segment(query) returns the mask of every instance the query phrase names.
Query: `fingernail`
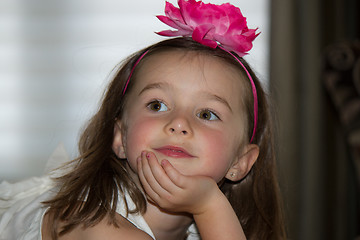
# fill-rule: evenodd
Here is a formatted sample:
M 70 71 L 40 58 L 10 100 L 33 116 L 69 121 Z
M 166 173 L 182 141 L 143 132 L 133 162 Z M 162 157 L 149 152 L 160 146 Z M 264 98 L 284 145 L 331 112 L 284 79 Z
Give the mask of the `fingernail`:
M 150 153 L 147 153 L 146 156 L 148 160 L 150 157 Z

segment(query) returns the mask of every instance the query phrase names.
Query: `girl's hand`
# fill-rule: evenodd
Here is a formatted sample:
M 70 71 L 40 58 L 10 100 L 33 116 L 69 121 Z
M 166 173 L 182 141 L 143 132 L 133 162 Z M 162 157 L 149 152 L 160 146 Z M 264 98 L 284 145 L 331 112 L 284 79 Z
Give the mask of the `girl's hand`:
M 149 199 L 151 201 L 155 203 L 163 209 L 174 212 L 187 212 L 196 215 L 202 214 L 211 208 L 215 207 L 213 203 L 217 202 L 217 198 L 222 198 L 223 194 L 219 189 L 215 181 L 209 177 L 195 176 L 185 176 L 178 172 L 171 164 L 168 160 L 162 160 L 160 165 L 154 153 L 144 151 L 138 159 L 138 173 L 140 180 Z
M 208 177 L 196 176 L 186 176 L 181 174 L 172 166 L 170 162 L 166 160 L 162 160 L 160 165 L 154 153 L 144 152 L 138 159 L 138 174 L 141 182 L 147 195 L 149 200 L 155 203 L 160 207 L 168 211 L 177 212 L 185 212 L 193 214 L 194 219 L 202 239 L 205 240 L 244 240 L 246 239 L 240 223 L 232 207 L 224 195 L 220 190 L 214 180 Z

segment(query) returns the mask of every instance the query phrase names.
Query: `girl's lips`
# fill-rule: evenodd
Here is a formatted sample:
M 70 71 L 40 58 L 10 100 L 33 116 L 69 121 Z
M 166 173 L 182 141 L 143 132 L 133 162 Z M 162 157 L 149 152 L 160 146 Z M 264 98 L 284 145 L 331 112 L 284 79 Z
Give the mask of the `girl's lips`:
M 156 147 L 155 151 L 159 152 L 169 157 L 178 158 L 191 158 L 195 157 L 193 156 L 184 149 L 179 147 L 171 146 L 163 146 L 165 147 L 157 148 Z

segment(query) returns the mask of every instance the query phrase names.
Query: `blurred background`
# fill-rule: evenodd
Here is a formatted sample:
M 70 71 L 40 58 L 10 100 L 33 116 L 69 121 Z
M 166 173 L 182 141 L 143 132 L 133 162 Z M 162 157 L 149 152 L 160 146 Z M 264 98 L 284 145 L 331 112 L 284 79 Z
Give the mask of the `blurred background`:
M 170 28 L 161 22 L 154 16 L 164 14 L 165 1 L 161 0 L 152 1 L 142 0 L 125 1 L 117 0 L 64 0 L 60 1 L 48 0 L 0 0 L 0 6 L 0 179 L 14 181 L 43 173 L 45 163 L 58 144 L 62 143 L 71 158 L 77 157 L 77 143 L 80 130 L 97 109 L 100 98 L 110 78 L 110 74 L 114 67 L 126 57 L 132 53 L 165 38 L 153 33 Z M 269 3 L 264 0 L 243 1 L 231 1 L 237 5 L 242 5 L 242 12 L 249 20 L 249 28 L 259 27 L 262 32 L 248 58 L 260 74 L 264 82 L 268 81 L 269 39 Z M 177 6 L 177 0 L 169 1 Z M 222 3 L 218 0 L 213 3 Z
M 254 47 L 246 58 L 265 85 L 273 98 L 278 125 L 278 154 L 280 183 L 284 197 L 287 226 L 290 239 L 354 239 L 360 235 L 360 208 L 359 203 L 360 163 L 360 4 L 357 0 L 235 0 L 230 2 L 240 7 L 247 19 L 249 28 L 259 28 L 261 35 L 254 41 Z M 78 137 L 82 127 L 95 111 L 114 66 L 131 53 L 165 38 L 153 33 L 168 28 L 156 19 L 155 15 L 163 15 L 164 0 L 134 0 L 130 1 L 112 0 L 61 0 L 0 0 L 0 180 L 16 181 L 30 177 L 42 175 L 47 159 L 59 144 L 63 144 L 70 157 L 76 157 Z M 225 2 L 212 0 L 212 4 Z M 176 0 L 169 1 L 176 4 Z

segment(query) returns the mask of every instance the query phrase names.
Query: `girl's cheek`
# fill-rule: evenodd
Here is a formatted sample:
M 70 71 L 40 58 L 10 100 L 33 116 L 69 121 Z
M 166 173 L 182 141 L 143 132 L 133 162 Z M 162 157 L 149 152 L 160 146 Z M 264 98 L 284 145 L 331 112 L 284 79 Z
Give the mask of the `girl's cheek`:
M 135 123 L 127 129 L 126 142 L 126 146 L 128 161 L 132 162 L 136 162 L 137 157 L 139 157 L 142 151 L 147 149 L 149 145 L 149 140 L 148 140 L 151 135 L 151 131 L 154 131 L 155 129 L 145 121 L 141 121 L 140 123 L 133 122 Z

